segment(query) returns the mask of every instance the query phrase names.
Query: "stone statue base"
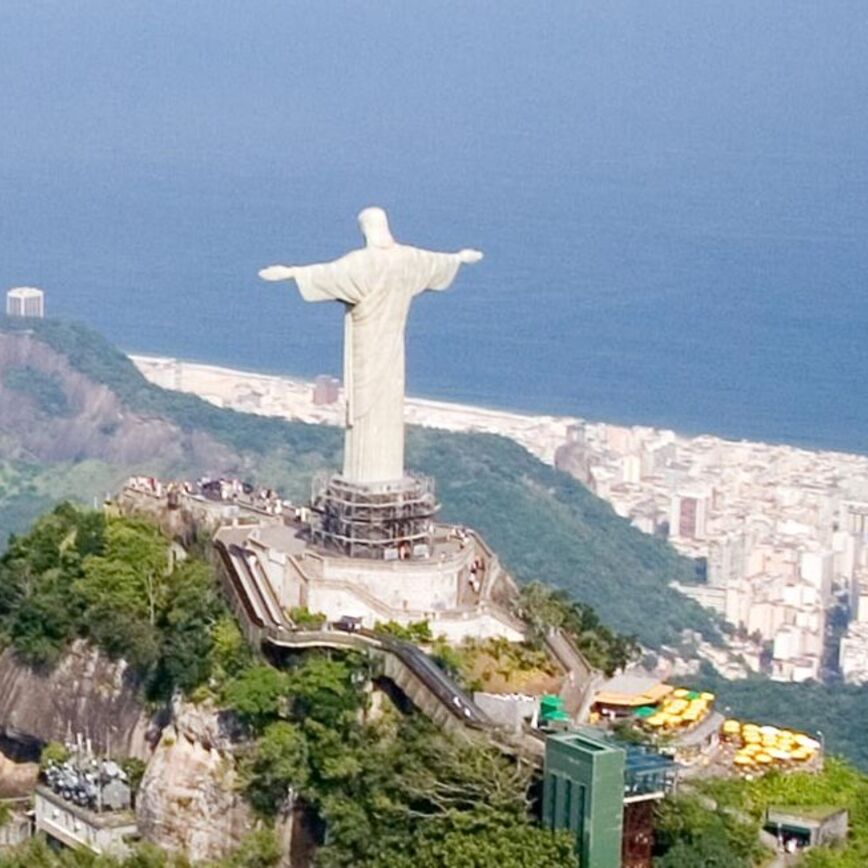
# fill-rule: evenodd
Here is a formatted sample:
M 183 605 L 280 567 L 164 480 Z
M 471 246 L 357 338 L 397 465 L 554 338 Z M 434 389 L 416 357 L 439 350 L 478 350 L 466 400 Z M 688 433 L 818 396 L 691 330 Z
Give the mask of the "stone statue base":
M 311 501 L 311 542 L 323 548 L 353 558 L 363 558 L 391 561 L 429 558 L 431 554 L 434 529 L 434 517 L 438 509 L 433 480 L 427 477 L 406 476 L 397 482 L 363 485 L 349 482 L 338 475 L 314 478 Z

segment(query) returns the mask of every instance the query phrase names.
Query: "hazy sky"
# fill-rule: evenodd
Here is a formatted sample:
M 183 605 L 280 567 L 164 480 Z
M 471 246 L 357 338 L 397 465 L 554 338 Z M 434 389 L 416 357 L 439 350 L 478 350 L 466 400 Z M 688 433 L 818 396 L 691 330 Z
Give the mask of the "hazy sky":
M 459 179 L 528 167 L 564 172 L 576 161 L 683 154 L 690 159 L 709 160 L 720 152 L 826 153 L 831 159 L 864 156 L 868 121 L 868 8 L 863 0 L 744 0 L 528 3 L 509 0 L 356 2 L 261 0 L 1 0 L 0 5 L 0 158 L 20 164 L 41 160 L 206 162 L 243 170 L 265 161 L 305 171 L 344 169 L 368 173 L 448 171 Z

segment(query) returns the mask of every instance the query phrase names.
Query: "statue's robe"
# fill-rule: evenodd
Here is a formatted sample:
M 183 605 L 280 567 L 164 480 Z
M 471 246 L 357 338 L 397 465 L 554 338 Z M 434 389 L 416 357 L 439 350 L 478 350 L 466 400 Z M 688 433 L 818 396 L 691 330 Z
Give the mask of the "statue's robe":
M 294 268 L 294 278 L 305 301 L 339 301 L 345 304 L 344 386 L 347 399 L 347 410 L 343 478 L 352 483 L 367 484 L 397 481 L 404 477 L 405 328 L 410 305 L 414 296 L 425 290 L 444 290 L 451 284 L 461 264 L 458 254 L 434 252 L 398 244 L 385 247 L 370 246 L 350 253 L 332 262 Z

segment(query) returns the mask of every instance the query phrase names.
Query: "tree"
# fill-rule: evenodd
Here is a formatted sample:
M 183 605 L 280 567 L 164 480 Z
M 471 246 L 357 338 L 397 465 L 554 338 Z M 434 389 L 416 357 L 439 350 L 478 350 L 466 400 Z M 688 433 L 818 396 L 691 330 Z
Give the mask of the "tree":
M 52 765 L 58 765 L 64 763 L 69 757 L 69 752 L 65 746 L 57 742 L 50 742 L 42 748 L 40 756 L 40 769 L 43 770 Z
M 11 539 L 8 551 L 0 559 L 0 629 L 6 633 L 19 654 L 27 661 L 39 665 L 53 665 L 63 650 L 79 629 L 82 606 L 72 589 L 73 582 L 81 576 L 82 552 L 99 551 L 102 544 L 102 522 L 93 520 L 88 513 L 62 503 L 56 509 L 39 519 L 27 535 Z
M 78 627 L 79 609 L 74 598 L 69 600 L 69 577 L 61 568 L 52 568 L 35 578 L 20 599 L 9 625 L 9 634 L 14 647 L 26 661 L 39 666 L 53 666 L 66 646 L 75 636 Z
M 83 563 L 83 576 L 74 584 L 75 591 L 84 603 L 83 623 L 94 640 L 112 656 L 124 658 L 135 668 L 143 672 L 151 668 L 159 658 L 160 642 L 157 626 L 158 612 L 166 607 L 168 591 L 168 542 L 154 526 L 141 522 L 115 518 L 106 528 L 103 554 L 88 556 Z
M 273 815 L 283 804 L 291 790 L 298 792 L 308 785 L 308 746 L 303 731 L 294 724 L 284 721 L 277 721 L 267 726 L 257 742 L 253 755 L 245 760 L 242 770 L 247 782 L 246 795 L 256 811 L 266 816 Z
M 77 583 L 76 590 L 85 602 L 85 609 L 82 617 L 83 623 L 92 639 L 112 657 L 124 659 L 139 672 L 147 672 L 159 658 L 159 637 L 156 626 L 149 621 L 149 608 L 139 574 L 135 568 L 124 560 L 104 557 L 92 557 L 85 562 L 85 577 Z
M 146 616 L 152 627 L 156 624 L 158 610 L 164 608 L 168 591 L 169 557 L 168 543 L 155 526 L 139 520 L 122 519 L 110 522 L 106 530 L 104 555 L 90 558 L 85 564 L 85 570 L 88 580 L 94 572 L 98 575 L 100 566 L 107 562 L 123 563 L 130 572 L 123 586 L 115 586 L 115 592 L 124 594 L 115 600 L 116 604 L 125 603 L 132 611 L 144 607 Z
M 176 688 L 189 692 L 209 679 L 213 665 L 212 650 L 214 642 L 212 631 L 223 612 L 223 607 L 217 596 L 213 576 L 205 562 L 186 560 L 177 566 L 169 578 L 167 600 L 159 619 L 160 635 L 160 666 L 154 685 L 156 695 L 168 696 Z
M 357 679 L 364 680 L 361 658 L 332 659 L 325 656 L 312 656 L 307 659 L 304 664 L 290 673 L 289 682 L 289 692 L 291 696 L 293 712 L 297 717 L 308 718 L 336 727 L 347 714 L 353 714 L 364 705 L 365 696 L 355 683 Z
M 705 866 L 712 868 L 750 868 L 761 849 L 757 840 L 758 822 L 746 821 L 743 816 L 714 809 L 695 796 L 676 796 L 667 798 L 658 805 L 655 826 L 655 866 L 660 865 L 670 868 L 701 868 Z
M 146 770 L 146 764 L 142 760 L 135 757 L 128 757 L 120 761 L 121 766 L 127 777 L 128 781 L 134 800 L 138 792 Z
M 217 618 L 210 631 L 211 640 L 210 661 L 211 677 L 221 686 L 230 678 L 238 675 L 252 664 L 253 658 L 250 648 L 233 617 L 225 611 Z
M 373 631 L 381 635 L 391 636 L 404 641 L 422 645 L 430 643 L 433 639 L 428 620 L 422 620 L 403 625 L 395 621 L 391 620 L 386 622 L 376 622 Z
M 726 841 L 718 832 L 713 835 L 690 840 L 679 840 L 661 857 L 654 860 L 654 868 L 751 868 L 753 863 L 735 854 Z
M 220 862 L 215 868 L 273 868 L 280 862 L 281 854 L 279 844 L 273 830 L 266 828 L 262 828 L 246 835 L 234 854 Z
M 579 868 L 574 839 L 569 833 L 554 833 L 526 822 L 500 828 L 472 829 L 468 831 L 449 831 L 442 835 L 433 829 L 415 839 L 412 846 L 379 853 L 372 862 L 373 868 L 525 868 L 530 865 L 536 868 Z
M 226 704 L 237 712 L 243 720 L 255 730 L 260 731 L 273 719 L 277 716 L 286 697 L 290 681 L 286 675 L 267 665 L 257 665 L 245 670 L 226 684 L 223 690 L 223 699 Z
M 552 629 L 561 629 L 570 637 L 592 666 L 603 671 L 610 676 L 617 670 L 625 668 L 639 653 L 639 646 L 635 637 L 618 634 L 603 625 L 593 608 L 583 603 L 572 601 L 566 593 L 535 581 L 523 587 L 515 604 L 516 614 L 528 623 L 530 641 L 540 644 Z

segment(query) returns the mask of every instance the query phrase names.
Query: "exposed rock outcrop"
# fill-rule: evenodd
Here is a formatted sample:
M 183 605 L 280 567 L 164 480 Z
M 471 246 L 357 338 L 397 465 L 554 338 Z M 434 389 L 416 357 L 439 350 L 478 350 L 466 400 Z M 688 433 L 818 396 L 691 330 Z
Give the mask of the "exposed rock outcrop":
M 159 737 L 159 720 L 144 707 L 140 697 L 138 681 L 124 661 L 112 661 L 82 641 L 77 641 L 51 671 L 37 671 L 18 660 L 11 649 L 0 654 L 0 735 L 20 744 L 37 747 L 50 741 L 69 742 L 79 736 L 90 740 L 94 750 L 116 756 L 132 756 L 145 760 L 151 755 L 151 744 Z
M 243 838 L 255 825 L 250 809 L 239 790 L 234 751 L 240 739 L 240 733 L 233 719 L 206 705 L 198 706 L 176 701 L 171 723 L 163 732 L 163 736 L 148 765 L 137 799 L 138 827 L 145 838 L 165 849 L 183 853 L 193 862 L 219 859 L 235 849 Z
M 36 785 L 39 767 L 34 751 L 21 750 L 19 745 L 4 738 L 0 738 L 0 799 L 29 796 Z
M 133 410 L 107 386 L 96 382 L 73 368 L 69 360 L 44 342 L 36 334 L 0 332 L 0 430 L 5 435 L 0 457 L 46 462 L 75 461 L 94 458 L 116 465 L 154 465 L 157 459 L 162 467 L 179 463 L 212 471 L 233 468 L 239 460 L 227 447 L 201 431 L 185 432 L 170 421 Z M 47 388 L 51 407 L 44 407 Z

